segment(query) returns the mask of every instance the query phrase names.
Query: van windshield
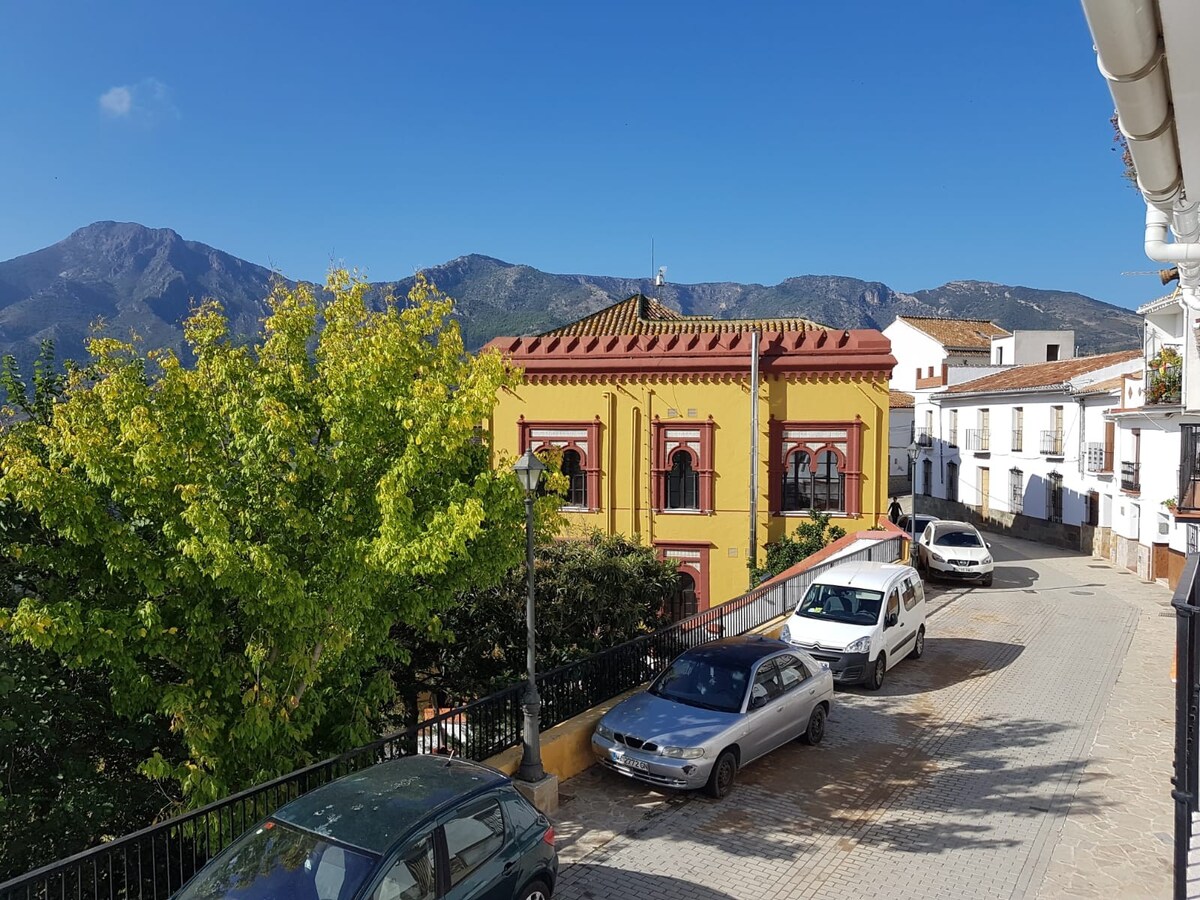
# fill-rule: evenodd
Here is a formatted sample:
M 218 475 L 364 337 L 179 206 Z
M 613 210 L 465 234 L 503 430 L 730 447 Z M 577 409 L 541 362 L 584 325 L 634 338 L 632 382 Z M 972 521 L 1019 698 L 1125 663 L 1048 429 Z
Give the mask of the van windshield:
M 883 596 L 881 592 L 819 583 L 811 586 L 796 610 L 797 615 L 808 618 L 833 621 L 852 624 L 874 625 L 878 622 Z

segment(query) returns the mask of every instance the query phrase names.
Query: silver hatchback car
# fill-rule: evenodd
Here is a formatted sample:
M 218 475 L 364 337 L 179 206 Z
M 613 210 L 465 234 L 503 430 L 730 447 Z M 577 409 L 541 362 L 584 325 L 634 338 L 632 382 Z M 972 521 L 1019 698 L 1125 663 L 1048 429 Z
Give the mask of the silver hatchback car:
M 833 697 L 833 678 L 828 666 L 787 643 L 762 636 L 742 636 L 707 643 L 682 653 L 647 689 L 624 700 L 601 718 L 592 737 L 593 754 L 600 764 L 616 772 L 658 786 L 686 789 L 704 788 L 717 799 L 728 794 L 741 767 L 796 737 L 814 745 L 822 740 Z

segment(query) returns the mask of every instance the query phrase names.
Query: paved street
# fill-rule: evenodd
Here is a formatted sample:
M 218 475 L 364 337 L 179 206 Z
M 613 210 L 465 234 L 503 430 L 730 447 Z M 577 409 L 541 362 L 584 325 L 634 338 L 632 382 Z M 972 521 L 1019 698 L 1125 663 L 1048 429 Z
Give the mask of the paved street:
M 564 784 L 558 827 L 564 868 L 557 896 L 563 899 L 635 896 L 693 900 L 795 898 L 1165 897 L 1170 893 L 1173 692 L 1169 676 L 1173 637 L 1168 591 L 1095 560 L 1019 540 L 991 537 L 998 564 L 994 588 L 936 590 L 924 659 L 907 660 L 891 671 L 881 692 L 840 691 L 824 745 L 784 747 L 743 771 L 733 794 L 720 803 L 695 795 L 664 795 L 594 769 Z

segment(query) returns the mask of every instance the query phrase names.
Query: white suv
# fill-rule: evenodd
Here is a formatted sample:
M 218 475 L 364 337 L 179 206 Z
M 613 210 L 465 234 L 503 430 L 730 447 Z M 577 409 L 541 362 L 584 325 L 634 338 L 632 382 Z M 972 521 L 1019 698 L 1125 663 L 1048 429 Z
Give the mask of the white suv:
M 918 541 L 918 567 L 924 575 L 978 581 L 984 586 L 992 586 L 994 563 L 989 546 L 974 526 L 966 522 L 941 520 L 929 524 Z

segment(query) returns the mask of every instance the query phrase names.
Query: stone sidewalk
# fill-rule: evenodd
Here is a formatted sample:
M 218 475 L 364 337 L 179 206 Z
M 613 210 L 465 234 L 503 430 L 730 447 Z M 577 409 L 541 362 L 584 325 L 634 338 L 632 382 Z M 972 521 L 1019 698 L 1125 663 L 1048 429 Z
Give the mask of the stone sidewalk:
M 926 659 L 899 664 L 878 695 L 855 689 L 839 692 L 826 743 L 819 747 L 787 746 L 745 769 L 732 796 L 719 803 L 694 795 L 662 794 L 595 769 L 566 783 L 558 824 L 563 872 L 557 896 L 565 900 L 622 896 L 689 898 L 1034 897 L 1162 897 L 1170 892 L 1170 776 L 1173 700 L 1169 671 L 1173 632 L 1166 591 L 1096 561 L 1013 539 L 992 539 L 999 564 L 994 589 L 944 590 L 933 600 Z

